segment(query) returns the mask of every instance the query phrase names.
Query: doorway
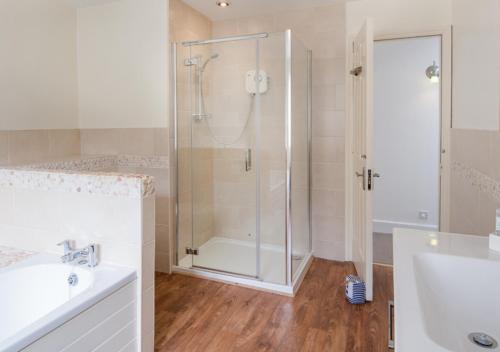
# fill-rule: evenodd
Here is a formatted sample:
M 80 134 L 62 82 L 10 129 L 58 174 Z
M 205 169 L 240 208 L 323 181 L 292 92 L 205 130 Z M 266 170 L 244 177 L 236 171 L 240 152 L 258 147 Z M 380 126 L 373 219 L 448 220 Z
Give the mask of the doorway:
M 438 231 L 440 227 L 441 166 L 443 137 L 441 80 L 442 54 L 442 37 L 438 35 L 416 37 L 376 40 L 374 46 L 374 118 L 373 140 L 374 164 L 381 176 L 373 190 L 373 250 L 374 262 L 384 264 L 392 264 L 392 237 L 393 229 L 402 227 Z

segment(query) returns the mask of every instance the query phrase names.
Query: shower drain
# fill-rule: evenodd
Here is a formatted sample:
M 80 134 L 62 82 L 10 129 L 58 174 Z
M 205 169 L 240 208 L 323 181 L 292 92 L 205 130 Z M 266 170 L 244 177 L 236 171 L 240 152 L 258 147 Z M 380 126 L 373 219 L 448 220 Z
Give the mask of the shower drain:
M 492 337 L 484 333 L 474 332 L 476 333 L 470 333 L 468 336 L 469 340 L 476 345 L 483 348 L 492 349 L 496 348 L 498 345 L 497 341 Z

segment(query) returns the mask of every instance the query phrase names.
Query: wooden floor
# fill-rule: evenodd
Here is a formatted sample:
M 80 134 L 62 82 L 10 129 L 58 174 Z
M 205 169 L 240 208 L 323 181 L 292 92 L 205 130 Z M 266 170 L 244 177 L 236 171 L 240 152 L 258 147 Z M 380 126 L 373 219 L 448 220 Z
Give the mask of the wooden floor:
M 359 306 L 350 305 L 344 298 L 343 278 L 354 271 L 352 264 L 315 259 L 296 297 L 292 298 L 235 286 L 177 274 L 156 274 L 156 332 L 155 351 L 314 351 L 360 351 L 364 352 L 377 351 L 387 351 L 388 320 L 387 315 L 387 301 L 393 297 L 392 280 L 392 271 L 390 267 L 374 266 L 374 302 Z

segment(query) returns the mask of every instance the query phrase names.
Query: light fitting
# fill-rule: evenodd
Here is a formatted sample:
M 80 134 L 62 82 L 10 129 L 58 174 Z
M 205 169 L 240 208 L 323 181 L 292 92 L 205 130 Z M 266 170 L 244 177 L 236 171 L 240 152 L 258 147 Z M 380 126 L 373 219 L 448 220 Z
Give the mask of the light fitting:
M 230 2 L 228 1 L 217 1 L 216 4 L 220 7 L 224 7 L 222 8 L 230 6 Z
M 440 69 L 438 65 L 437 65 L 435 61 L 433 61 L 433 64 L 429 66 L 426 70 L 426 75 L 430 80 L 431 82 L 435 83 L 439 82 L 440 73 Z

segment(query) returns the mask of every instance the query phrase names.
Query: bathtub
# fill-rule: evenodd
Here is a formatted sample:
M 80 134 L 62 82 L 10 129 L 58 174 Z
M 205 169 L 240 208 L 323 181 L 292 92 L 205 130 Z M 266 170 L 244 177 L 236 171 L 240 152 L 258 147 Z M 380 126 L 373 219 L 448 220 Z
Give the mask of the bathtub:
M 395 338 L 396 352 L 419 352 L 423 351 L 442 352 L 465 352 L 500 351 L 500 347 L 492 349 L 485 349 L 474 342 L 474 333 L 486 334 L 500 343 L 500 253 L 489 251 L 488 237 L 431 232 L 406 229 L 397 229 L 394 233 L 394 252 Z
M 62 264 L 58 256 L 43 254 L 38 254 L 20 263 L 0 270 L 0 351 L 10 352 L 22 350 L 80 314 L 105 298 L 136 279 L 135 270 L 101 264 L 95 268 L 79 267 L 68 264 Z M 73 286 L 68 283 L 68 279 L 71 274 L 75 274 L 78 282 Z M 52 352 L 57 348 L 50 347 Z

